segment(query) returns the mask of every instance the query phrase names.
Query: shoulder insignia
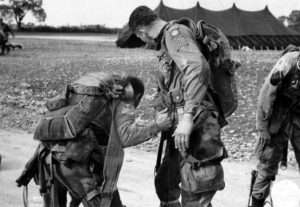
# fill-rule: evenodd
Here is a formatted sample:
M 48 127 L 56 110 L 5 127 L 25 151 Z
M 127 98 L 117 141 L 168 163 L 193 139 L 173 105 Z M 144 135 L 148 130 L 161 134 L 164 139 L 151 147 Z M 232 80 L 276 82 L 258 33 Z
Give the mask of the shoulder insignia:
M 168 26 L 167 30 L 170 34 L 172 38 L 173 38 L 179 35 L 180 33 L 178 29 L 178 24 L 174 24 L 172 23 Z
M 185 41 L 184 37 L 177 37 L 176 42 L 177 43 L 176 50 L 179 51 L 182 46 L 187 46 L 188 44 L 186 40 Z
M 176 37 L 179 33 L 178 29 L 175 29 L 171 31 L 171 35 L 172 37 Z

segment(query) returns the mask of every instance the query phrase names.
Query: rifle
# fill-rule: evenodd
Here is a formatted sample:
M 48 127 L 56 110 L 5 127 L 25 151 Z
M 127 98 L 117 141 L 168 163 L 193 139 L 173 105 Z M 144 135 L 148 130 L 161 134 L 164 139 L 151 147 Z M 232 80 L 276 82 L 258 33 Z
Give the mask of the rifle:
M 252 170 L 251 174 L 251 178 L 250 189 L 248 203 L 248 207 L 252 207 L 251 199 L 252 197 L 253 188 L 258 172 L 259 171 L 253 170 Z M 251 202 L 251 206 L 250 204 Z

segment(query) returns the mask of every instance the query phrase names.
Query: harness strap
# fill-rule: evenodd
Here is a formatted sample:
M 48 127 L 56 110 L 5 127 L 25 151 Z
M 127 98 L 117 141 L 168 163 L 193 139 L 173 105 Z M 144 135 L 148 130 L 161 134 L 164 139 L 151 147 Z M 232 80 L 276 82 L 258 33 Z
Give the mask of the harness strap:
M 39 153 L 38 158 L 38 166 L 39 178 L 39 182 L 40 190 L 39 188 L 40 194 L 46 193 L 48 189 L 48 187 L 46 183 L 45 174 L 43 166 L 45 161 L 43 160 L 45 159 L 47 155 L 47 151 L 45 147 L 43 147 Z
M 155 175 L 156 174 L 161 164 L 162 155 L 163 151 L 163 146 L 166 139 L 168 137 L 166 133 L 168 132 L 164 131 L 162 133 L 161 131 L 161 136 L 158 150 L 156 163 L 154 171 Z
M 28 202 L 28 185 L 26 185 L 25 187 L 24 185 L 23 192 L 23 201 L 24 207 L 29 207 Z
M 75 85 L 68 85 L 67 88 L 68 92 L 70 92 L 78 94 L 90 95 L 95 96 L 103 96 L 104 92 L 100 90 L 100 88 L 99 87 L 91 86 L 82 85 L 78 84 L 73 84 Z
M 105 159 L 103 170 L 103 176 L 104 180 L 100 189 L 95 189 L 86 195 L 88 200 L 89 200 L 96 196 L 100 194 L 101 196 L 101 207 L 110 207 L 114 191 L 117 190 L 117 183 L 119 176 L 120 171 L 123 163 L 124 155 L 124 151 L 116 128 L 115 121 L 115 117 L 117 105 L 117 101 L 112 102 L 112 121 L 109 139 Z
M 56 186 L 54 183 L 54 178 L 55 180 L 54 174 L 54 170 L 55 164 L 53 162 L 53 154 L 51 150 L 50 155 L 50 176 L 48 184 L 48 186 L 51 190 L 51 206 L 54 207 L 58 207 L 58 202 Z

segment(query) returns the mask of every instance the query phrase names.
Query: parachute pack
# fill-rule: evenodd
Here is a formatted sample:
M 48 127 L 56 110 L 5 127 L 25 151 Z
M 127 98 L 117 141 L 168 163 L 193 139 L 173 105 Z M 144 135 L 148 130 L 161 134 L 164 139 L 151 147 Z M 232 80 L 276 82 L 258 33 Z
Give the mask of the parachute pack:
M 230 116 L 236 109 L 238 105 L 237 83 L 236 80 L 235 73 L 237 69 L 240 65 L 240 63 L 236 62 L 231 59 L 231 50 L 229 42 L 227 38 L 221 30 L 209 24 L 202 20 L 196 23 L 196 39 L 200 46 L 201 51 L 210 65 L 211 71 L 211 87 L 218 95 L 221 107 L 224 114 L 225 118 Z M 185 18 L 181 18 L 181 19 L 174 21 L 179 24 L 183 24 L 191 28 L 194 23 L 191 19 Z

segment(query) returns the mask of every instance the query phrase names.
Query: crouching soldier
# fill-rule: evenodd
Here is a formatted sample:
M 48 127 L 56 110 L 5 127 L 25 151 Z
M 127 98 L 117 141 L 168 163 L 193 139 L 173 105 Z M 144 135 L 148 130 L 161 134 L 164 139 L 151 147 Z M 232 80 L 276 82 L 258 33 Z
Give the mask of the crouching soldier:
M 300 163 L 300 53 L 300 49 L 290 45 L 283 53 L 266 79 L 261 89 L 259 96 L 258 107 L 256 121 L 256 125 L 258 132 L 259 138 L 255 152 L 257 154 L 259 161 L 257 168 L 258 173 L 253 187 L 252 198 L 252 207 L 263 207 L 266 198 L 269 194 L 270 190 L 270 184 L 275 178 L 278 171 L 278 166 L 284 149 L 290 138 L 298 164 Z
M 172 123 L 170 116 L 164 111 L 156 113 L 155 120 L 143 125 L 135 122 L 135 111 L 144 93 L 144 85 L 138 78 L 130 77 L 123 78 L 102 73 L 92 73 L 84 76 L 67 87 L 66 92 L 62 98 L 47 104 L 49 110 L 40 121 L 35 132 L 34 138 L 40 141 L 40 145 L 32 159 L 27 164 L 21 176 L 16 181 L 18 186 L 27 185 L 33 175 L 38 174 L 38 178 L 41 192 L 52 199 L 46 199 L 46 206 L 53 202 L 55 206 L 66 206 L 65 193 L 69 191 L 73 199 L 73 206 L 77 206 L 81 201 L 84 206 L 119 207 L 123 206 L 116 186 L 123 160 L 124 152 L 123 148 L 139 144 L 151 138 L 158 132 L 169 128 Z M 51 193 L 49 195 L 49 183 Z

